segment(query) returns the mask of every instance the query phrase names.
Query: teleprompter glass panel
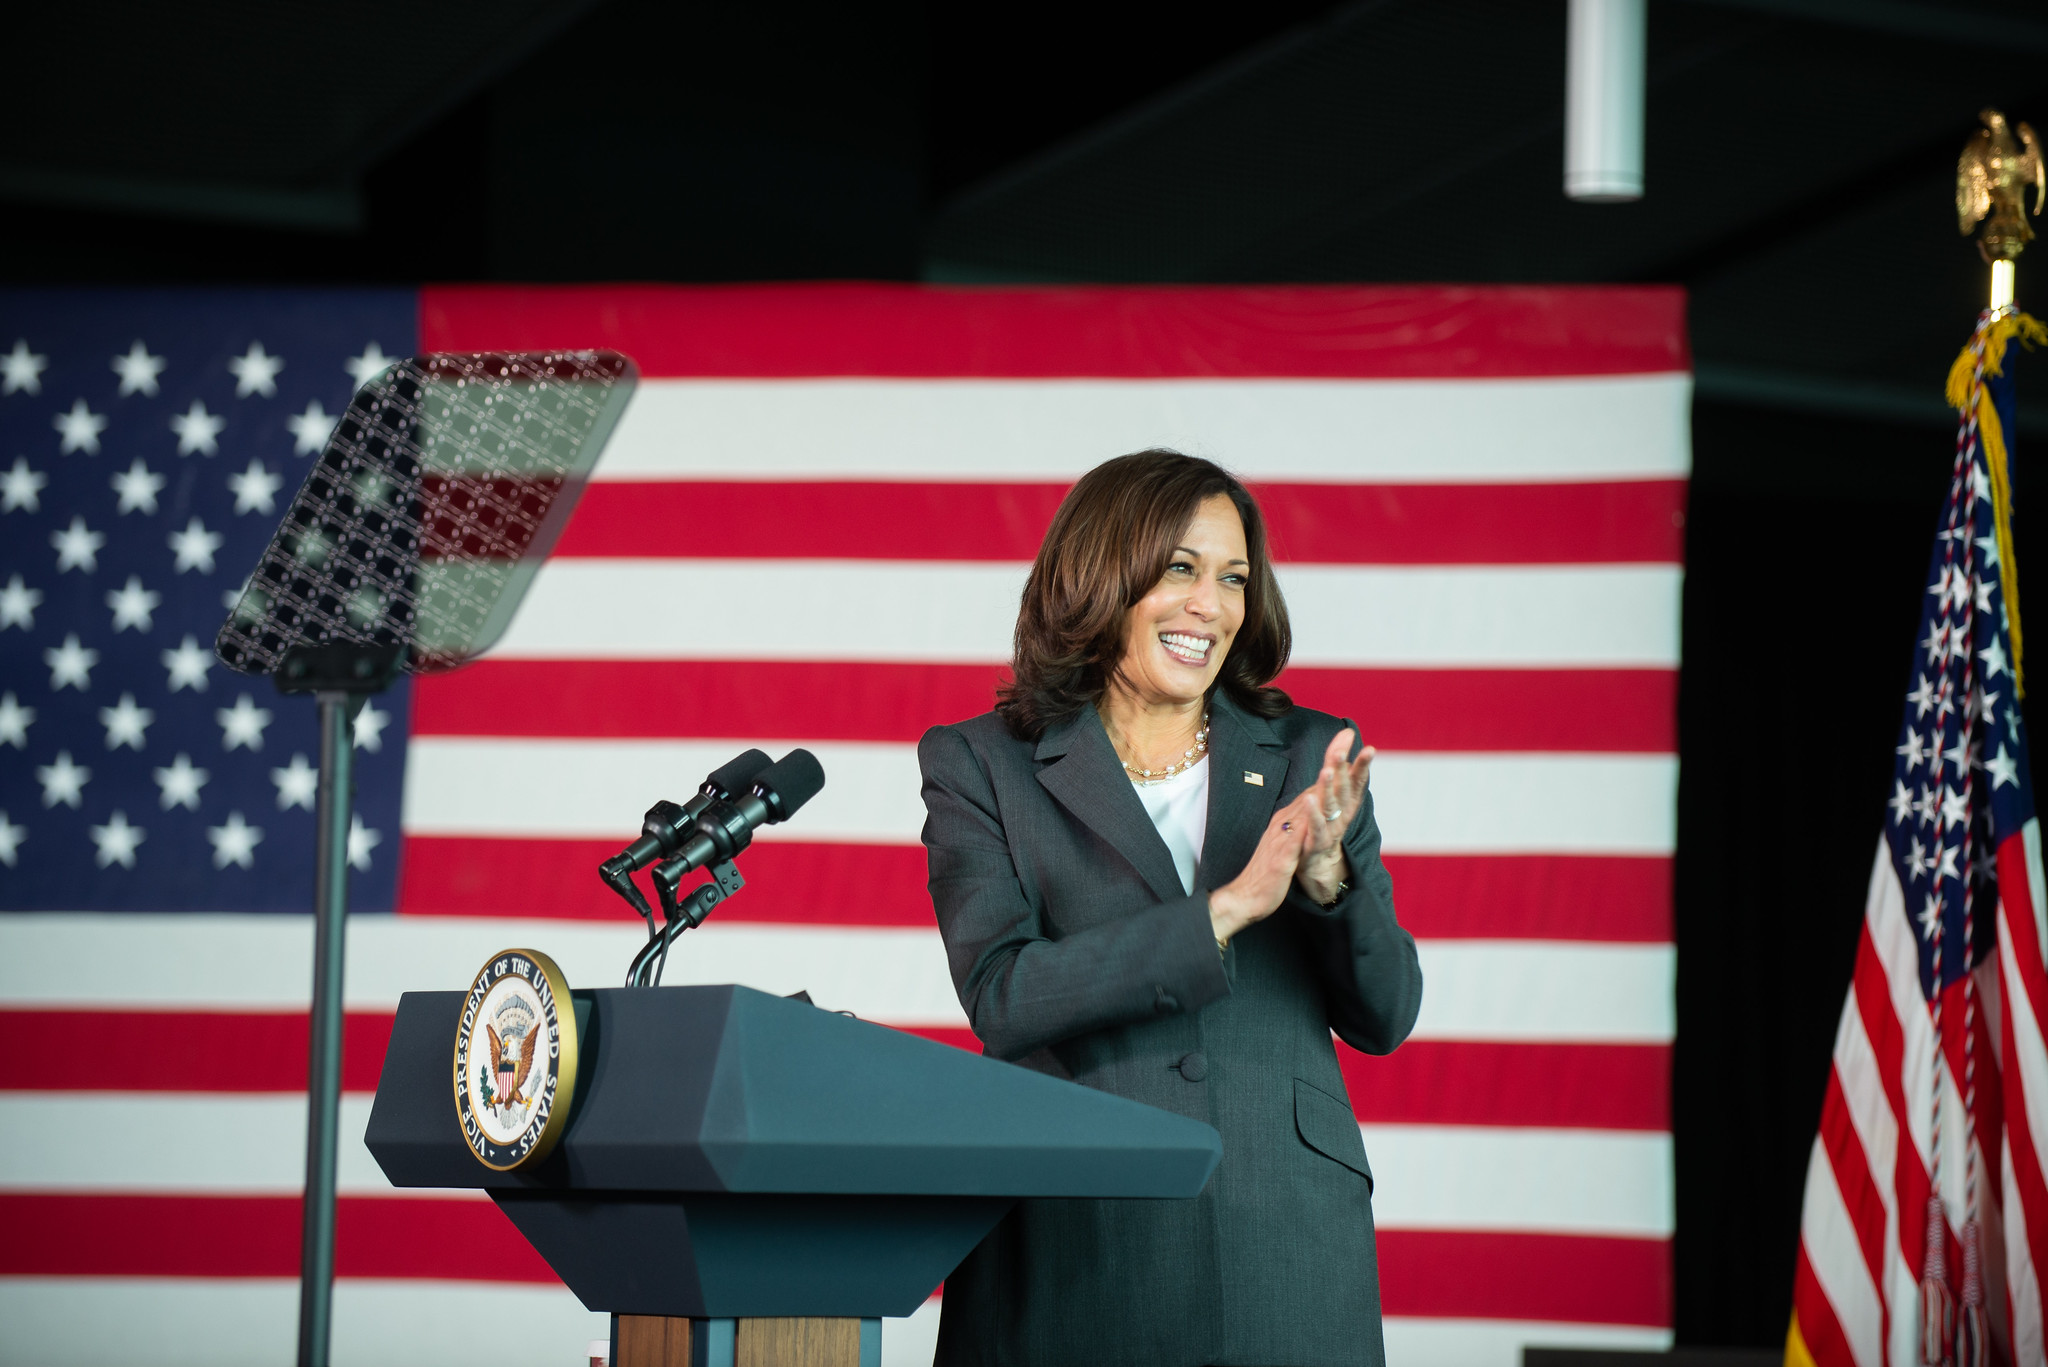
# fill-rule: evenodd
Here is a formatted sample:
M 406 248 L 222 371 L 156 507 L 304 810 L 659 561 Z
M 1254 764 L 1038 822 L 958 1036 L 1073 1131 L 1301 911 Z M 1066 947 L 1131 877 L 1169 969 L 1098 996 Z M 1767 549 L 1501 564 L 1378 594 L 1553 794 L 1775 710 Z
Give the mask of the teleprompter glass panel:
M 443 672 L 473 659 L 501 637 L 533 576 L 558 537 L 637 381 L 631 360 L 610 350 L 489 354 L 429 354 L 398 362 L 358 390 L 216 639 L 216 653 L 230 668 L 253 674 L 272 673 L 293 647 L 349 644 L 405 648 L 400 667 L 411 673 Z

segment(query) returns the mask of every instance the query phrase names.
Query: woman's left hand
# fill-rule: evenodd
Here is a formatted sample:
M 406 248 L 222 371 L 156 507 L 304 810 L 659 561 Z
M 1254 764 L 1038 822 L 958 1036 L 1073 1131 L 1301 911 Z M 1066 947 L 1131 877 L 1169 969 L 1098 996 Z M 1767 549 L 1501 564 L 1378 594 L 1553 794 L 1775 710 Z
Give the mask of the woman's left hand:
M 1332 738 L 1316 781 L 1290 804 L 1307 830 L 1295 880 L 1307 897 L 1321 905 L 1332 901 L 1350 872 L 1341 842 L 1361 804 L 1369 781 L 1369 768 L 1377 751 L 1366 746 L 1355 760 L 1346 760 L 1357 733 L 1348 727 Z

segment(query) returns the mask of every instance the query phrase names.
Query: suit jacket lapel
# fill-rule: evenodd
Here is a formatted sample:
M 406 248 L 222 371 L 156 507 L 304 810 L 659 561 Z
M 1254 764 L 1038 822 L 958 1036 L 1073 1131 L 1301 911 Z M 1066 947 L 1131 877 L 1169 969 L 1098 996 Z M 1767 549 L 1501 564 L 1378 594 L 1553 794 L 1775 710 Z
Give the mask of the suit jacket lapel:
M 1123 770 L 1096 712 L 1086 707 L 1076 716 L 1047 730 L 1036 748 L 1039 782 L 1062 806 L 1131 863 L 1162 901 L 1186 896 L 1171 856 Z
M 1199 876 L 1200 886 L 1211 890 L 1234 878 L 1251 857 L 1283 794 L 1289 767 L 1284 748 L 1267 721 L 1239 708 L 1219 688 L 1212 698 L 1209 749 L 1210 776 L 1208 821 Z M 1262 782 L 1249 781 L 1247 774 L 1257 775 Z

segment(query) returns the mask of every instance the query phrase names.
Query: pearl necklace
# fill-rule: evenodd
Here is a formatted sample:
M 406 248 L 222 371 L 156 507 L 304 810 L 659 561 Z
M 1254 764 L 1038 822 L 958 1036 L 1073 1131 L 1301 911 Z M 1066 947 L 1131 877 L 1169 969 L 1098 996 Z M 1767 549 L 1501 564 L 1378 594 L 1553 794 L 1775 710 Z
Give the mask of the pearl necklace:
M 1137 769 L 1129 762 L 1120 760 L 1122 768 L 1133 782 L 1142 785 L 1158 783 L 1190 769 L 1206 753 L 1206 741 L 1211 717 L 1205 713 L 1202 720 L 1202 725 L 1195 735 L 1193 747 L 1184 751 L 1182 759 L 1168 765 L 1161 770 Z

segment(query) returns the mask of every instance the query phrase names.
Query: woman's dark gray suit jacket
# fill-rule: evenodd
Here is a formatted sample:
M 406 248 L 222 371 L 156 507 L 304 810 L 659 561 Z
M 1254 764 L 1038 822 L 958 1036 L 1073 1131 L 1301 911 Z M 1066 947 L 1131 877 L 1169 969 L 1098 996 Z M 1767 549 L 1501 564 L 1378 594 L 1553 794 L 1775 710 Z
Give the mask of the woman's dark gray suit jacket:
M 1219 956 L 1205 895 L 1242 871 L 1274 811 L 1315 780 L 1339 719 L 1300 707 L 1272 721 L 1245 712 L 1218 690 L 1211 705 L 1209 818 L 1195 895 L 1185 894 L 1171 859 L 1091 708 L 1032 742 L 1015 739 L 994 713 L 927 732 L 920 745 L 931 893 L 961 1002 L 986 1053 L 1207 1122 L 1222 1133 L 1223 1161 L 1201 1196 L 1188 1201 L 1030 1200 L 1021 1203 L 946 1282 L 937 1360 L 941 1367 L 1118 1365 L 1292 1367 L 1383 1363 L 1369 1168 L 1330 1035 L 1372 1054 L 1391 1052 L 1414 1025 L 1423 991 L 1414 941 L 1397 923 L 1369 795 L 1344 838 L 1353 890 L 1327 912 L 1293 889 L 1278 913 L 1239 934 Z

